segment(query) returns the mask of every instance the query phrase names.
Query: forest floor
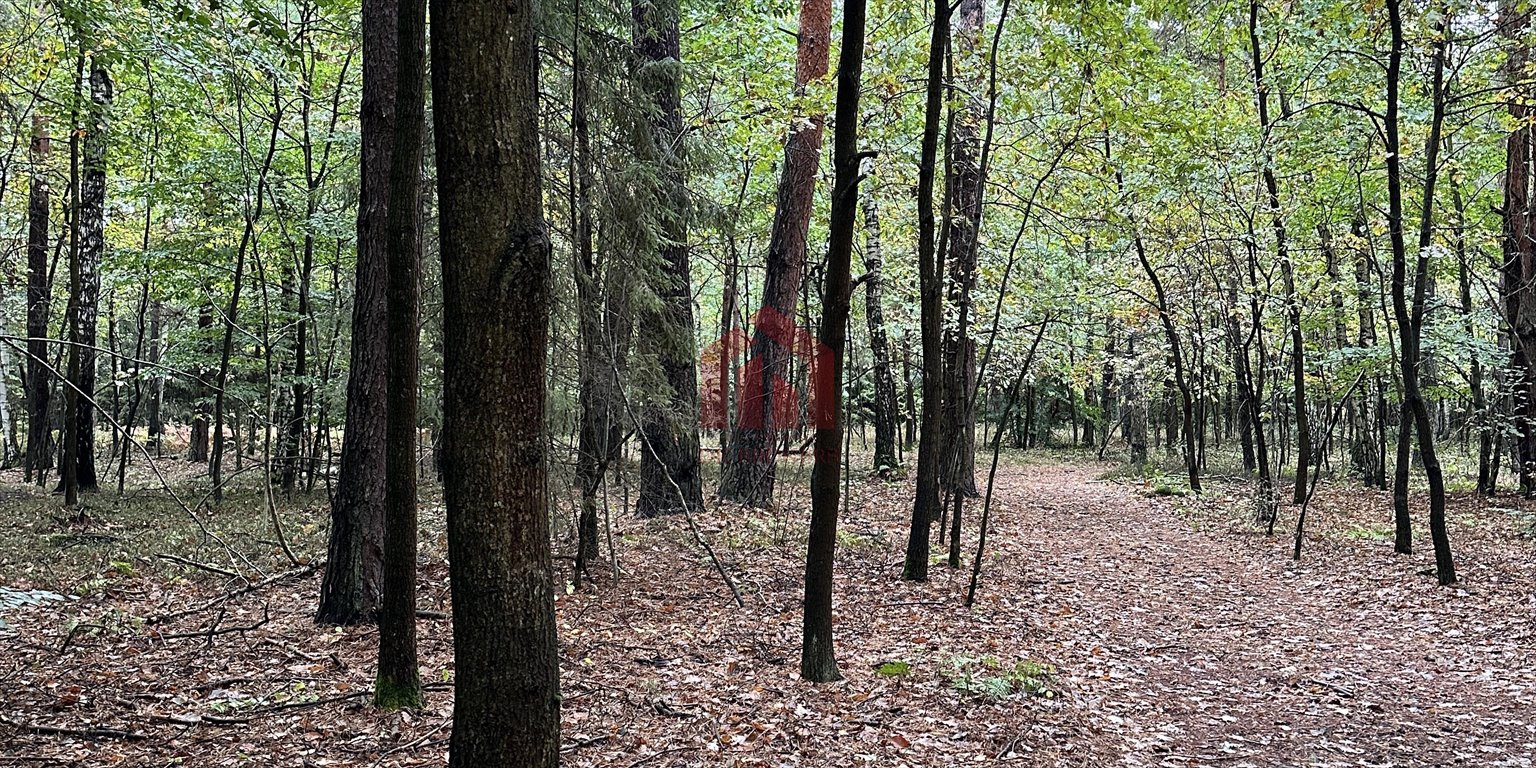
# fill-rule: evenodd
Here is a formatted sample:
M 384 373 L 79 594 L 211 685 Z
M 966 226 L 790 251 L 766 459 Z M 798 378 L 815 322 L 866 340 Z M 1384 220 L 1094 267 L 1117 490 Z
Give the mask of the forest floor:
M 1201 498 L 1158 495 L 1178 489 L 1081 458 L 1011 459 L 999 471 L 992 530 L 976 606 L 962 607 L 975 535 L 967 522 L 965 570 L 946 569 L 937 546 L 930 584 L 899 580 L 911 487 L 858 479 L 840 527 L 836 595 L 840 683 L 811 686 L 796 679 L 805 499 L 795 491 L 772 513 L 716 507 L 698 519 L 743 595 L 740 609 L 683 520 L 614 519 L 621 577 L 604 575 L 557 600 L 563 658 L 564 763 L 577 766 L 948 766 L 1002 762 L 1032 766 L 1531 766 L 1536 749 L 1536 580 L 1532 580 L 1533 516 L 1510 499 L 1455 498 L 1451 519 L 1462 585 L 1436 587 L 1429 554 L 1392 555 L 1387 497 L 1344 482 L 1322 487 L 1301 562 L 1291 561 L 1289 533 L 1271 538 L 1252 526 L 1238 483 L 1218 483 Z M 0 765 L 378 766 L 442 765 L 450 732 L 452 664 L 441 504 L 424 498 L 420 641 L 428 704 L 416 712 L 381 713 L 367 706 L 376 638 L 368 628 L 316 628 L 311 621 L 325 526 L 323 494 L 283 502 L 278 510 L 302 564 L 291 565 L 271 536 L 260 494 L 237 495 L 205 521 L 241 558 L 209 542 L 155 491 L 99 505 L 84 523 L 63 518 L 55 500 L 7 475 L 0 503 Z M 248 574 L 226 578 L 158 556 L 171 555 Z M 805 468 L 788 457 L 783 486 L 801 485 Z M 1294 524 L 1294 509 L 1281 507 L 1282 528 Z

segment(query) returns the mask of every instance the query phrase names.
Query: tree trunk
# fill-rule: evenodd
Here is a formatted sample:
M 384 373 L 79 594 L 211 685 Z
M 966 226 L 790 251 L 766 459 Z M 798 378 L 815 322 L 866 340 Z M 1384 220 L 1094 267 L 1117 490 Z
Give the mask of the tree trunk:
M 883 248 L 877 201 L 872 193 L 863 197 L 862 206 L 867 236 L 863 261 L 867 273 L 865 306 L 874 381 L 873 415 L 875 442 L 873 462 L 875 471 L 882 477 L 887 477 L 901 464 L 898 456 L 897 393 L 883 309 Z
M 941 431 L 945 435 L 941 485 L 947 493 L 960 498 L 977 496 L 974 474 L 975 430 L 976 350 L 970 331 L 972 297 L 975 287 L 984 183 L 980 132 L 987 113 L 980 96 L 984 90 L 981 77 L 967 66 L 979 47 L 984 13 L 982 0 L 959 0 L 952 41 L 955 59 L 960 62 L 962 85 L 951 85 L 965 95 L 962 107 L 951 114 L 953 139 L 950 147 L 948 182 L 955 216 L 948 221 L 947 304 L 953 308 L 954 322 L 943 331 L 944 408 Z M 957 543 L 951 545 L 951 567 L 958 567 L 959 548 Z M 963 502 L 956 499 L 954 528 L 958 531 Z
M 1297 466 L 1293 492 L 1293 504 L 1301 504 L 1306 496 L 1311 457 L 1311 439 L 1307 408 L 1305 373 L 1305 348 L 1300 316 L 1301 306 L 1287 240 L 1287 233 L 1279 200 L 1278 185 L 1274 170 L 1267 84 L 1264 75 L 1264 62 L 1258 27 L 1261 6 L 1259 0 L 1250 0 L 1248 30 L 1257 109 L 1262 141 L 1261 151 L 1263 155 L 1262 173 L 1275 241 L 1276 255 L 1280 263 L 1286 296 L 1287 322 L 1292 344 L 1292 387 L 1297 439 Z
M 1503 192 L 1502 274 L 1500 287 L 1504 320 L 1510 332 L 1512 418 L 1516 427 L 1517 472 L 1523 496 L 1536 495 L 1536 289 L 1536 220 L 1532 214 L 1531 174 L 1533 130 L 1528 121 L 1532 109 L 1523 99 L 1509 99 L 1508 110 L 1514 129 L 1506 138 L 1506 159 Z M 1529 12 L 1510 0 L 1500 3 L 1500 26 L 1508 51 L 1502 79 L 1510 88 L 1525 78 L 1529 52 L 1525 39 L 1529 24 Z
M 44 474 L 52 465 L 49 441 L 49 406 L 51 386 L 47 363 L 48 349 L 47 339 L 50 309 L 48 249 L 50 190 L 47 179 L 46 165 L 51 146 L 46 118 L 39 114 L 34 116 L 31 150 L 31 184 L 29 194 L 27 260 L 27 347 L 26 380 L 28 413 L 28 430 L 26 479 L 41 482 Z
M 943 393 L 941 334 L 942 322 L 942 278 L 939 271 L 934 194 L 939 134 L 944 92 L 944 63 L 949 42 L 950 9 L 947 3 L 935 4 L 928 58 L 924 131 L 922 136 L 917 195 L 919 242 L 918 252 L 920 287 L 920 325 L 922 356 L 922 409 L 918 453 L 916 489 L 908 541 L 904 557 L 903 580 L 926 581 L 930 548 L 931 525 L 940 512 L 940 461 L 944 447 L 940 431 Z
M 444 307 L 444 493 L 447 506 L 456 683 L 449 765 L 453 768 L 556 768 L 560 758 L 559 652 L 553 603 L 556 587 L 549 541 L 545 368 L 551 300 L 550 247 L 542 213 L 538 124 L 538 45 L 532 5 L 523 0 L 432 0 L 432 68 Z
M 1442 586 L 1453 585 L 1456 579 L 1445 523 L 1445 486 L 1435 447 L 1435 437 L 1419 383 L 1420 344 L 1427 293 L 1435 182 L 1444 110 L 1444 67 L 1445 39 L 1439 34 L 1433 49 L 1432 120 L 1426 146 L 1426 169 L 1411 313 L 1406 294 L 1406 254 L 1399 133 L 1399 94 L 1402 52 L 1405 45 L 1400 0 L 1387 0 L 1392 41 L 1387 68 L 1385 130 L 1389 203 L 1389 230 L 1393 254 L 1392 300 L 1399 327 L 1401 370 L 1405 416 L 1411 418 L 1430 492 L 1430 524 L 1438 580 Z M 1443 32 L 1445 23 L 1443 15 L 1436 31 Z M 1399 459 L 1405 452 L 1399 447 Z M 1407 424 L 1399 427 L 1405 433 Z M 1406 467 L 1399 467 L 1400 476 Z
M 850 313 L 851 256 L 858 209 L 858 190 L 862 155 L 857 148 L 857 135 L 865 27 L 865 0 L 845 0 L 837 81 L 834 146 L 835 178 L 831 198 L 829 245 L 820 337 L 831 370 L 822 369 L 815 381 L 815 449 L 811 485 L 812 508 L 806 559 L 801 677 L 811 682 L 828 682 L 840 679 L 834 652 L 832 632 L 832 587 L 836 543 L 843 434 L 845 428 L 843 403 L 844 357 Z
M 78 400 L 75 415 L 75 481 L 79 491 L 95 491 L 98 485 L 95 457 L 95 433 L 96 413 L 95 396 L 97 359 L 96 350 L 102 261 L 105 249 L 105 222 L 106 164 L 108 119 L 113 96 L 113 83 L 104 65 L 94 61 L 89 74 L 91 103 L 83 143 L 83 170 L 81 181 L 79 216 L 79 286 L 72 342 L 78 349 L 78 367 L 73 384 Z
M 651 394 L 641 411 L 643 439 L 650 448 L 641 454 L 641 489 L 636 506 L 637 515 L 649 517 L 702 508 L 702 483 L 700 474 L 699 405 L 690 258 L 687 244 L 689 203 L 685 180 L 684 137 L 681 109 L 680 12 L 678 0 L 635 0 L 632 6 L 635 54 L 640 63 L 636 76 L 637 85 L 648 100 L 651 120 L 639 147 L 639 156 L 658 170 L 654 193 L 660 233 L 653 250 L 657 257 L 657 269 L 646 270 L 660 305 L 640 318 L 643 325 L 638 339 L 642 353 L 656 362 L 669 391 Z
M 388 308 L 387 332 L 389 340 L 387 392 L 384 564 L 379 619 L 379 660 L 374 699 L 375 705 L 387 709 L 420 706 L 422 699 L 416 640 L 417 526 L 417 461 L 419 348 L 420 194 L 423 151 L 426 24 L 426 0 L 398 0 L 395 128 L 388 177 L 386 296 Z
M 774 399 L 790 395 L 788 371 L 794 338 L 800 335 L 791 328 L 805 269 L 808 233 L 822 143 L 824 114 L 815 112 L 794 118 L 785 146 L 766 263 L 762 310 L 756 315 L 743 389 L 740 394 L 740 418 L 734 428 L 723 457 L 720 494 L 723 499 L 763 507 L 772 501 L 777 456 L 774 446 L 777 430 L 791 426 L 776 424 L 776 415 L 786 408 Z M 831 0 L 801 0 L 795 76 L 796 95 L 801 94 L 810 82 L 827 74 L 829 59 Z
M 379 606 L 383 566 L 384 506 L 386 493 L 387 361 L 389 351 L 387 294 L 389 175 L 393 154 L 398 78 L 398 0 L 365 0 L 363 19 L 361 190 L 357 223 L 357 257 L 352 316 L 351 353 L 345 403 L 345 420 L 338 478 L 331 508 L 332 525 L 317 621 L 327 624 L 353 624 L 374 622 Z

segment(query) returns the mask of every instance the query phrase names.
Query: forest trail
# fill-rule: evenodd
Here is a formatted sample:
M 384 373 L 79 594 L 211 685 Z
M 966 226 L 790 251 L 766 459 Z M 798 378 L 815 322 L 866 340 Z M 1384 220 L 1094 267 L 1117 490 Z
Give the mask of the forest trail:
M 1427 555 L 1395 560 L 1389 545 L 1333 546 L 1319 539 L 1299 565 L 1289 560 L 1290 543 L 1235 530 L 1198 530 L 1174 499 L 1150 498 L 1131 485 L 1099 480 L 1100 467 L 1046 464 L 1001 468 L 997 488 L 1001 514 L 1023 518 L 1004 522 L 1010 554 L 989 578 L 1033 591 L 1046 644 L 1098 726 L 1120 737 L 1124 764 L 1139 766 L 1401 766 L 1416 765 L 1530 766 L 1536 750 L 1535 671 L 1528 590 L 1511 590 L 1489 566 L 1468 577 L 1462 590 L 1441 590 L 1416 572 L 1429 563 Z M 1467 548 L 1463 560 L 1475 571 L 1483 558 Z M 1294 520 L 1294 511 L 1282 506 L 1281 521 Z

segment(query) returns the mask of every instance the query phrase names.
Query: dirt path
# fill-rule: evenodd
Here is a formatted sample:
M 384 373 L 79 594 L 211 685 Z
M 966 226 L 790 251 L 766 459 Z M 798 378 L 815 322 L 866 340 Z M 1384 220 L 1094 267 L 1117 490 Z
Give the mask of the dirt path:
M 1417 572 L 1428 565 L 1427 557 L 1394 558 L 1388 546 L 1353 547 L 1316 542 L 1300 565 L 1291 562 L 1287 543 L 1229 530 L 1197 531 L 1171 500 L 1149 498 L 1128 485 L 1097 480 L 1100 468 L 1071 466 L 1010 467 L 998 482 L 1006 528 L 1018 528 L 1022 557 L 1007 557 L 1008 581 L 1027 586 L 1041 612 L 1041 629 L 1093 718 L 1122 739 L 1123 764 L 1134 766 L 1531 766 L 1536 750 L 1536 676 L 1531 627 L 1534 604 L 1529 579 L 1509 579 L 1496 555 L 1462 548 L 1463 590 L 1443 590 Z

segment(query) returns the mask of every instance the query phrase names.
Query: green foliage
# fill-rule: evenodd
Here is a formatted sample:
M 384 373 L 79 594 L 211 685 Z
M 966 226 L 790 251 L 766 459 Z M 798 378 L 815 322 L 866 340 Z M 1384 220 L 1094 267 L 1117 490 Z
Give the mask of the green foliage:
M 1056 694 L 1049 684 L 1056 671 L 1051 666 L 1028 660 L 1022 660 L 1009 665 L 992 656 L 975 657 L 957 654 L 948 661 L 948 678 L 952 687 L 964 694 L 983 698 L 1004 699 L 1017 695 L 1053 698 Z

